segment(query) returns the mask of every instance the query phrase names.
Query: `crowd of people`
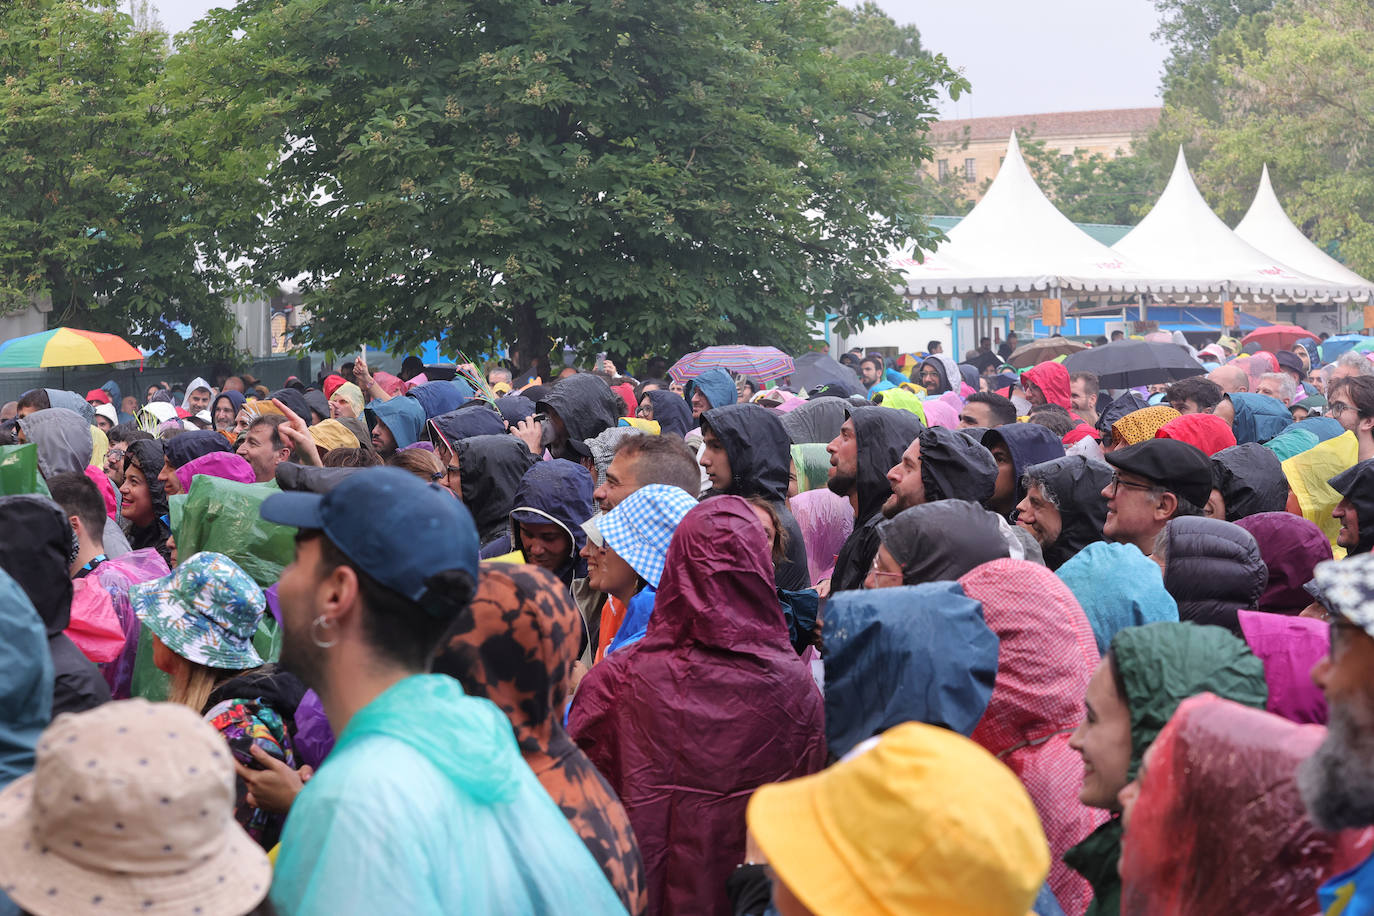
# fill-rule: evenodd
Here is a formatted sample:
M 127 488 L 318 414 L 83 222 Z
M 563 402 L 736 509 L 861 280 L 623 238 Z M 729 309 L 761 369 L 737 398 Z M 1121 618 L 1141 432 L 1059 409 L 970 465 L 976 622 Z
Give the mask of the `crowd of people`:
M 546 380 L 507 365 L 428 368 L 411 356 L 394 376 L 359 359 L 272 391 L 245 375 L 157 384 L 125 398 L 113 382 L 85 394 L 36 388 L 0 409 L 0 653 L 0 914 L 696 914 L 1341 914 L 1374 914 L 1374 361 L 1356 352 L 1323 366 L 1316 346 L 1248 352 L 1227 336 L 1194 351 L 1205 372 L 1170 383 L 1113 391 L 1053 360 L 1018 371 L 987 340 L 958 363 L 935 342 L 912 358 L 848 352 L 830 380 L 809 388 L 712 369 L 679 381 L 655 358 L 630 375 L 607 361 Z

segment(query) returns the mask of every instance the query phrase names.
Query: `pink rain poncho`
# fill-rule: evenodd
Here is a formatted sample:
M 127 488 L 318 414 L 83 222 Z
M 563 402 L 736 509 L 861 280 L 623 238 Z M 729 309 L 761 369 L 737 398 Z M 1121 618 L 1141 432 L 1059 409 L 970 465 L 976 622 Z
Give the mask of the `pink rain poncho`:
M 1083 777 L 1083 759 L 1068 745 L 1070 735 L 1082 719 L 1085 689 L 1099 659 L 1093 631 L 1071 591 L 1055 574 L 1044 567 L 1023 560 L 1003 559 L 982 564 L 958 580 L 968 596 L 982 602 L 985 621 L 1000 640 L 996 682 L 986 712 L 970 737 L 1008 765 L 1021 779 L 1039 812 L 1052 853 L 1049 884 L 1068 916 L 1082 915 L 1092 897 L 1090 885 L 1062 861 L 1063 853 L 1106 820 L 1106 812 L 1083 805 L 1078 799 Z
M 839 550 L 852 530 L 854 521 L 853 510 L 849 500 L 825 488 L 818 488 L 801 493 L 789 500 L 789 507 L 801 531 L 805 545 L 812 583 L 831 578 Z
M 1127 816 L 1121 861 L 1123 916 L 1209 916 L 1223 914 L 1303 916 L 1320 913 L 1316 888 L 1327 879 L 1363 860 L 1369 853 L 1374 830 L 1323 833 L 1309 822 L 1294 778 L 1299 762 L 1313 753 L 1325 734 L 1321 725 L 1301 725 L 1206 693 L 1184 701 L 1150 748 L 1139 784 L 1139 795 Z

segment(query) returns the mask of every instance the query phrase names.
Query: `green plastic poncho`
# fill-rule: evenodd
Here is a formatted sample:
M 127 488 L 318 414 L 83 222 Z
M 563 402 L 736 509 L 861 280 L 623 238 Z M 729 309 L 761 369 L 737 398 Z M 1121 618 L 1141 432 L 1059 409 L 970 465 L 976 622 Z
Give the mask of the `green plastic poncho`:
M 813 443 L 791 445 L 791 455 L 796 474 L 798 493 L 826 487 L 830 469 L 830 458 L 825 444 Z
M 32 443 L 0 447 L 0 496 L 32 494 L 50 495 L 45 482 L 39 473 L 37 457 L 37 446 Z

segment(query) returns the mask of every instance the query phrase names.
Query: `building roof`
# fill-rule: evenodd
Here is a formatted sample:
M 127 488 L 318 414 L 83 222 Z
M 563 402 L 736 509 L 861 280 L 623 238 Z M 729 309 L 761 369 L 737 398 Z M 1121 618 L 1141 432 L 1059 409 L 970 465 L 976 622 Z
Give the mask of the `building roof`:
M 1038 139 L 1143 133 L 1158 124 L 1162 108 L 1157 107 L 1031 114 L 1008 116 L 942 120 L 932 125 L 932 139 L 937 143 L 961 142 L 965 136 L 971 141 L 999 140 L 1004 142 L 1013 130 L 1024 132 L 1028 130 Z

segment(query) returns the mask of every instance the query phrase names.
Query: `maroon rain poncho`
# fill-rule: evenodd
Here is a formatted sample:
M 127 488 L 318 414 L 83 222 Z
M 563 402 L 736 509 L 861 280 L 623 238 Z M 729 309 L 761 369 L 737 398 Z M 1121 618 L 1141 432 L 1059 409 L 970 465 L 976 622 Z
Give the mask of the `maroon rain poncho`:
M 1122 915 L 1204 916 L 1222 913 L 1297 916 L 1320 913 L 1316 890 L 1328 878 L 1363 861 L 1370 849 L 1371 830 L 1324 833 L 1309 822 L 1294 777 L 1299 762 L 1313 753 L 1325 734 L 1321 725 L 1301 725 L 1206 693 L 1184 701 L 1148 751 L 1137 799 L 1127 818 L 1120 869 L 1123 884 Z
M 744 855 L 746 803 L 758 785 L 814 773 L 826 762 L 822 696 L 792 646 L 774 587 L 770 555 L 763 530 L 750 506 L 740 497 L 725 496 L 708 499 L 685 516 L 673 536 L 646 637 L 597 664 L 581 683 L 570 714 L 569 732 L 617 792 L 628 814 L 643 855 L 650 912 L 658 914 L 728 914 L 725 880 Z

